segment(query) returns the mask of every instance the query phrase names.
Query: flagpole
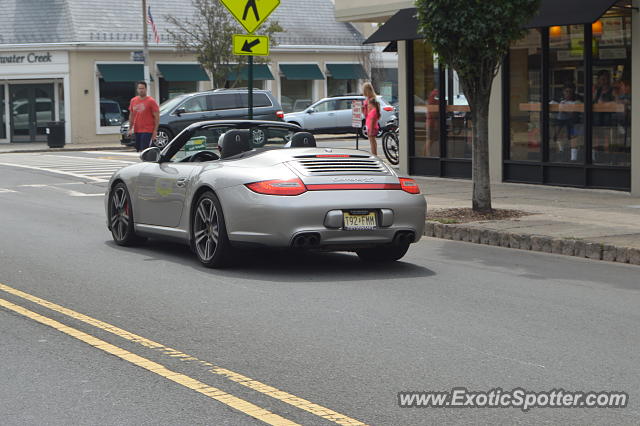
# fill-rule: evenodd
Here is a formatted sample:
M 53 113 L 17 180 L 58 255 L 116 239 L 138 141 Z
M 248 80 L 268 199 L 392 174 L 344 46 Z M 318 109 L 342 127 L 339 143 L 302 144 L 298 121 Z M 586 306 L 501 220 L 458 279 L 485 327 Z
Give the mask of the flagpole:
M 145 80 L 149 86 L 150 84 L 149 59 L 148 35 L 147 20 L 147 0 L 142 0 L 143 18 L 143 44 L 144 66 L 144 82 Z M 151 94 L 151 89 L 147 91 Z

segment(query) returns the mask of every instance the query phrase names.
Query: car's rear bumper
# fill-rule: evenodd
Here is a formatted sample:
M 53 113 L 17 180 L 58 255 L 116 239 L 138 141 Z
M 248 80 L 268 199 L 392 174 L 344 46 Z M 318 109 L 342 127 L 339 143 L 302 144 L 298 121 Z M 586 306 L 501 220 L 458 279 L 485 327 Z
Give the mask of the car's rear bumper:
M 400 190 L 386 190 L 312 191 L 295 197 L 259 195 L 244 187 L 234 187 L 220 191 L 219 195 L 222 202 L 229 239 L 236 245 L 257 245 L 271 247 L 292 247 L 296 235 L 313 234 L 320 238 L 316 248 L 341 249 L 348 250 L 362 247 L 391 244 L 398 233 L 412 233 L 416 243 L 423 235 L 426 212 L 426 201 L 423 195 L 412 195 Z M 327 226 L 327 216 L 328 212 L 365 210 L 378 213 L 378 225 L 387 225 L 368 230 L 344 230 L 342 224 Z M 392 211 L 392 220 L 388 223 L 381 223 L 380 213 L 383 209 L 387 212 Z

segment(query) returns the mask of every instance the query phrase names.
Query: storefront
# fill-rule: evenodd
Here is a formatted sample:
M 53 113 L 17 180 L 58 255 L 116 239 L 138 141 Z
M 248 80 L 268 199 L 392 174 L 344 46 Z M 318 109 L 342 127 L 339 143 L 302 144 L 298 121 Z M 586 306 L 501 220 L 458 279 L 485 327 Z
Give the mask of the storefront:
M 490 108 L 490 158 L 493 181 L 502 181 L 640 192 L 640 127 L 634 119 L 633 102 L 640 94 L 631 90 L 640 80 L 631 72 L 640 55 L 640 44 L 632 40 L 639 37 L 640 16 L 634 2 L 607 0 L 543 0 L 539 14 L 531 21 L 525 37 L 513 44 L 494 86 Z M 471 178 L 472 122 L 466 100 L 459 87 L 456 73 L 441 66 L 430 47 L 418 33 L 415 9 L 407 8 L 396 12 L 381 28 L 368 39 L 367 43 L 386 42 L 397 43 L 400 60 L 399 72 L 402 128 L 406 129 L 401 142 L 406 154 L 401 163 L 405 172 L 418 175 L 464 178 Z
M 68 106 L 64 100 L 68 98 L 69 80 L 69 62 L 67 52 L 61 51 L 43 50 L 23 51 L 13 50 L 0 52 L 0 143 L 12 141 L 17 143 L 46 141 L 46 133 L 47 123 L 54 121 L 64 121 L 68 113 Z

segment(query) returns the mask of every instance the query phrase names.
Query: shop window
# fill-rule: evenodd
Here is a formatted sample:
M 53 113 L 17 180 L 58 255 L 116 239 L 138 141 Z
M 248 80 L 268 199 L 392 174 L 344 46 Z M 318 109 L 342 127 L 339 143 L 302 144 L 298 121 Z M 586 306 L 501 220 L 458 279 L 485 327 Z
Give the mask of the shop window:
M 584 162 L 585 133 L 585 82 L 584 61 L 585 49 L 583 25 L 570 25 L 572 26 L 552 27 L 549 31 L 549 85 L 548 89 L 549 103 L 549 162 L 565 162 L 580 163 Z
M 530 30 L 525 38 L 512 45 L 509 55 L 509 71 L 510 99 L 509 110 L 510 160 L 540 161 L 541 157 L 542 136 L 541 127 L 541 76 L 542 52 L 541 35 L 538 30 Z
M 64 121 L 65 119 L 65 107 L 64 88 L 64 84 L 60 82 L 57 86 L 58 90 L 58 97 L 59 117 L 59 121 Z
M 468 159 L 472 159 L 473 123 L 471 117 L 470 108 L 467 100 L 461 89 L 458 74 L 454 71 L 447 72 L 446 87 L 447 112 L 446 117 L 447 129 L 446 150 L 447 158 Z
M 249 84 L 248 85 L 248 80 L 242 80 L 236 81 L 238 82 L 228 80 L 226 83 L 225 87 L 228 88 L 248 88 Z M 265 85 L 265 81 L 263 80 L 254 80 L 253 83 L 253 88 L 255 89 L 264 90 Z
M 284 113 L 304 110 L 306 108 L 313 102 L 313 80 L 290 80 L 285 78 L 281 78 L 281 102 Z
M 99 81 L 100 109 L 100 126 L 107 127 L 120 126 L 123 121 L 127 119 L 129 114 L 128 110 L 131 99 L 136 95 L 136 91 L 135 82 L 106 82 L 102 77 Z
M 327 91 L 329 97 L 350 95 L 355 94 L 358 90 L 358 80 L 354 79 L 335 79 L 327 76 Z
M 618 16 L 616 17 L 604 17 L 592 25 L 593 41 L 593 72 L 592 153 L 592 163 L 597 164 L 624 166 L 630 166 L 631 132 L 631 16 Z
M 168 81 L 162 78 L 158 81 L 160 81 L 160 104 L 168 100 L 184 94 L 194 93 L 198 91 L 198 81 Z
M 431 47 L 421 40 L 415 40 L 413 44 L 414 70 L 413 75 L 414 126 L 415 132 L 414 152 L 416 157 L 440 157 L 440 109 L 439 78 L 438 65 Z
M 375 87 L 378 89 L 379 93 L 388 104 L 395 105 L 398 103 L 398 70 L 389 68 L 372 68 L 372 81 Z
M 5 85 L 0 85 L 0 139 L 6 139 L 6 121 L 5 100 L 6 96 L 5 91 Z

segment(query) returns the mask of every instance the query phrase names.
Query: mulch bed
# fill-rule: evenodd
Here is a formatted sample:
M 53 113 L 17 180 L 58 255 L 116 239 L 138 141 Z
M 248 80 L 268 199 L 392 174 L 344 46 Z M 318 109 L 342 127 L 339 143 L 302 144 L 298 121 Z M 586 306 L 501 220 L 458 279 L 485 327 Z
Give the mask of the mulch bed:
M 519 210 L 501 209 L 494 209 L 489 213 L 479 213 L 474 211 L 470 208 L 453 208 L 449 209 L 440 209 L 428 211 L 427 220 L 433 221 L 445 224 L 467 223 L 472 222 L 513 219 L 519 218 L 525 216 L 533 214 L 531 213 Z

